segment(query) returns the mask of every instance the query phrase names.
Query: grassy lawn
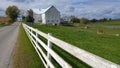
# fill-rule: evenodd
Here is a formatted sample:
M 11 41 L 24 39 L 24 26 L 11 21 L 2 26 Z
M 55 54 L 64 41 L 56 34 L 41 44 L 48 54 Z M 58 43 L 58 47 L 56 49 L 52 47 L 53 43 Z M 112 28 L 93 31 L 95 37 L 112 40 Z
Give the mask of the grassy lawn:
M 15 51 L 15 55 L 13 59 L 14 60 L 13 64 L 14 62 L 14 68 L 45 68 L 42 62 L 37 54 L 37 53 L 29 40 L 22 26 L 20 26 L 20 30 L 16 45 L 17 45 Z
M 98 30 L 101 29 L 104 31 L 104 34 L 109 35 L 111 35 L 120 34 L 120 28 L 105 28 L 105 26 L 120 26 L 120 21 L 106 21 L 108 22 L 103 22 L 99 23 L 101 22 L 96 23 L 92 23 L 86 24 L 91 28 L 87 29 L 85 29 L 83 28 L 87 25 L 83 24 L 76 23 L 74 24 L 75 28 L 76 30 L 76 28 L 79 29 L 90 32 L 97 33 Z
M 7 26 L 12 24 L 14 23 L 5 23 L 7 24 L 3 23 L 0 23 L 0 27 Z
M 120 27 L 120 20 L 117 20 L 113 21 L 109 21 L 105 23 L 102 24 L 106 25 L 117 25 L 115 26 L 119 25 Z
M 85 25 L 79 26 L 75 26 L 71 27 L 65 26 L 57 26 L 41 25 L 31 25 L 31 26 L 40 30 L 46 33 L 52 33 L 53 35 L 54 36 L 60 39 L 70 43 L 71 44 L 72 44 L 78 47 L 88 51 L 92 53 L 102 57 L 115 63 L 120 64 L 120 57 L 119 59 L 120 55 L 120 36 L 110 35 L 112 34 L 116 34 L 116 33 L 120 34 L 120 29 L 113 29 L 101 28 L 103 29 L 105 33 L 103 34 L 97 34 L 97 30 L 100 28 L 96 28 L 96 26 L 100 26 L 103 25 L 101 26 L 107 25 L 111 25 L 112 23 L 112 25 L 117 23 L 118 26 L 120 24 L 117 20 L 117 22 L 116 21 L 112 22 L 108 23 L 110 24 L 106 23 L 101 23 L 100 25 L 98 24 L 89 24 L 87 25 L 93 26 L 95 26 L 88 29 L 81 28 Z M 59 50 L 57 47 L 53 47 L 53 49 L 61 55 L 62 53 L 62 56 L 65 55 L 63 51 Z M 74 65 L 76 61 L 73 60 L 74 61 L 73 63 Z M 81 63 L 81 66 L 85 64 Z M 77 64 L 79 65 L 79 63 L 76 63 Z M 72 60 L 72 57 L 71 59 Z

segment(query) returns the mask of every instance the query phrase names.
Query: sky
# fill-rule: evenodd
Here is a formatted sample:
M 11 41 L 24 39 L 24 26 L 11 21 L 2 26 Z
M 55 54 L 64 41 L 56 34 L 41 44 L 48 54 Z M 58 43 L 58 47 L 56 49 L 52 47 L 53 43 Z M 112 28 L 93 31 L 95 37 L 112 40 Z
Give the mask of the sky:
M 61 12 L 61 16 L 69 16 L 73 15 L 80 18 L 83 17 L 85 17 L 90 19 L 95 18 L 99 19 L 104 18 L 112 18 L 117 19 L 115 18 L 120 18 L 120 0 L 0 0 L 0 16 L 4 16 L 5 15 L 5 11 L 8 6 L 15 5 L 20 9 L 22 10 L 26 10 L 32 8 L 41 8 L 39 9 L 43 8 L 42 9 L 49 7 L 51 5 L 53 5 Z

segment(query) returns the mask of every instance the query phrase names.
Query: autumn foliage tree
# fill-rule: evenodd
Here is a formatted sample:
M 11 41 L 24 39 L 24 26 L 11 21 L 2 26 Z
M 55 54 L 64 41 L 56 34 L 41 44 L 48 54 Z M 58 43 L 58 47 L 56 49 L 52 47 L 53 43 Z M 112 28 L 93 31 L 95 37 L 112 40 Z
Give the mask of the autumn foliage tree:
M 88 19 L 83 17 L 84 18 L 80 18 L 80 23 L 87 24 L 88 23 Z
M 6 10 L 6 15 L 11 18 L 12 22 L 16 21 L 16 20 L 18 16 L 20 11 L 17 6 L 13 5 L 14 6 L 9 6 Z
M 71 19 L 71 22 L 74 23 L 79 23 L 81 21 L 76 17 L 75 17 Z

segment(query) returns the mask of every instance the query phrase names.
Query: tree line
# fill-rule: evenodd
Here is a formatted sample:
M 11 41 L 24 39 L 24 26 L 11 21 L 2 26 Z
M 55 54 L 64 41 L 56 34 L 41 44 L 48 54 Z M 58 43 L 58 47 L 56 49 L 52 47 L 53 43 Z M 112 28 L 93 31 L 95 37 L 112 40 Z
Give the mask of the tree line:
M 104 22 L 109 20 L 109 21 L 113 20 L 111 18 L 107 19 L 108 18 L 99 19 L 99 20 L 94 18 L 90 20 L 84 17 L 80 18 L 78 18 L 74 16 L 73 15 L 70 21 L 70 22 L 75 23 L 82 23 L 86 24 L 90 22 L 94 23 L 97 22 Z M 13 6 L 9 6 L 6 10 L 6 14 L 10 19 L 11 17 L 11 22 L 12 22 L 16 21 L 18 17 L 20 14 L 20 9 L 18 9 L 18 7 L 14 5 Z M 33 15 L 33 11 L 30 9 L 28 10 L 27 11 L 27 16 L 23 16 L 22 19 L 24 22 L 28 22 L 33 23 L 34 21 Z
M 75 17 L 72 17 L 70 21 L 73 23 L 81 23 L 85 24 L 90 23 L 100 22 L 111 21 L 112 19 L 113 18 L 108 18 L 96 19 L 94 18 L 90 20 L 84 17 L 80 18 L 78 18 L 74 16 Z

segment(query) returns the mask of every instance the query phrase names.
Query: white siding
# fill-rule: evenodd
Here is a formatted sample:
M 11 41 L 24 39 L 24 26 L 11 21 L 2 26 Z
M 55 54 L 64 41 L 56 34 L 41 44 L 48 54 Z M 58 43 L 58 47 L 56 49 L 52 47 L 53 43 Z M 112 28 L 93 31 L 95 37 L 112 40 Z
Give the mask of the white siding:
M 46 14 L 46 22 L 47 20 L 46 24 L 59 24 L 60 22 L 60 12 L 54 7 L 50 8 L 45 14 Z
M 42 24 L 46 24 L 46 18 L 45 14 L 41 14 L 42 16 Z
M 60 22 L 60 13 L 54 6 L 50 6 L 52 7 L 49 7 L 49 9 L 46 9 L 48 10 L 43 13 L 39 14 L 34 14 L 35 23 L 40 23 L 40 20 L 42 20 L 42 24 L 59 24 Z
M 41 14 L 34 14 L 34 22 L 36 23 L 40 23 L 41 19 L 42 21 Z

